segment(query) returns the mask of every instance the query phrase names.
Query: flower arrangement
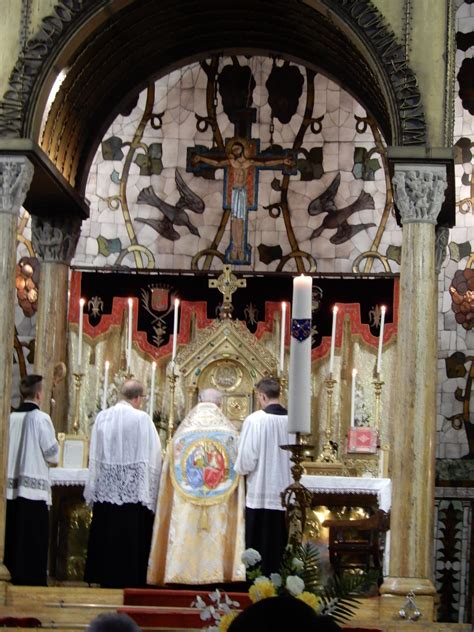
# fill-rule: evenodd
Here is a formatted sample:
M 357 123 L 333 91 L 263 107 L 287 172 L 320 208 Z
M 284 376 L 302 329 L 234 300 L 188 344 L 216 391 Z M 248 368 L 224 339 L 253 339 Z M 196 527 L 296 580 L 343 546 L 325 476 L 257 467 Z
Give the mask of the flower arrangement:
M 320 566 L 318 549 L 313 542 L 308 542 L 297 547 L 289 546 L 285 549 L 279 573 L 273 573 L 268 577 L 262 575 L 260 567 L 261 558 L 259 553 L 253 549 L 249 549 L 244 552 L 242 558 L 247 570 L 247 578 L 253 582 L 249 589 L 249 596 L 253 603 L 265 598 L 280 595 L 288 594 L 304 602 L 321 615 L 331 615 L 336 622 L 341 623 L 348 620 L 351 616 L 358 602 L 355 596 L 367 579 L 364 575 L 346 577 L 342 580 L 336 577 L 329 580 L 326 584 L 322 585 L 319 570 Z
M 279 572 L 273 573 L 268 577 L 262 575 L 260 566 L 261 558 L 259 552 L 253 549 L 247 549 L 242 556 L 242 560 L 247 570 L 247 577 L 252 583 L 249 588 L 249 597 L 253 603 L 264 599 L 286 594 L 301 600 L 309 606 L 318 614 L 331 616 L 338 624 L 348 620 L 359 602 L 355 596 L 365 582 L 367 577 L 358 575 L 346 577 L 342 580 L 335 577 L 322 586 L 319 570 L 319 556 L 316 544 L 309 542 L 298 547 L 288 546 L 285 550 Z M 232 621 L 238 614 L 239 603 L 229 598 L 226 594 L 217 590 L 209 595 L 210 604 L 207 604 L 199 595 L 191 605 L 201 610 L 201 619 L 206 622 L 213 618 L 214 624 L 206 628 L 207 632 L 227 632 Z
M 213 620 L 214 624 L 204 629 L 208 632 L 227 632 L 231 622 L 237 616 L 240 603 L 231 599 L 228 595 L 216 589 L 215 591 L 209 594 L 210 603 L 208 604 L 198 595 L 195 600 L 191 603 L 191 607 L 198 608 L 201 612 L 200 616 L 201 620 L 206 621 Z

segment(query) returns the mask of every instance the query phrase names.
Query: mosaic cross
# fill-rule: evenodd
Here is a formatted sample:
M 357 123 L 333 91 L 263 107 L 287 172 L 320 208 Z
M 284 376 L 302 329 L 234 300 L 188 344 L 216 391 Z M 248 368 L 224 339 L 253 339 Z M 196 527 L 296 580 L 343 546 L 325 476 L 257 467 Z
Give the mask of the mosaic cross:
M 260 140 L 251 138 L 251 117 L 247 116 L 244 124 L 236 125 L 236 135 L 225 141 L 225 151 L 198 145 L 187 149 L 187 171 L 209 178 L 209 172 L 220 168 L 224 170 L 223 208 L 230 212 L 230 241 L 225 251 L 224 262 L 230 264 L 251 265 L 251 247 L 248 240 L 248 226 L 249 212 L 258 209 L 258 178 L 259 170 L 281 170 L 284 175 L 296 174 L 296 156 L 293 150 L 287 148 L 275 153 L 271 147 L 263 152 L 259 152 Z

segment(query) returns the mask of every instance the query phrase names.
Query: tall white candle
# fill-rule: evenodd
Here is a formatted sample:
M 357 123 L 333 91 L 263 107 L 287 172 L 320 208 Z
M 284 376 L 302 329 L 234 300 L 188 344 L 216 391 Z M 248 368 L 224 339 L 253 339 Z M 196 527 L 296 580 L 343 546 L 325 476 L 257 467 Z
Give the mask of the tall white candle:
M 179 305 L 180 302 L 178 298 L 175 298 L 174 303 L 174 313 L 173 332 L 172 355 L 172 361 L 174 361 L 176 356 L 177 346 L 178 327 Z
M 149 415 L 153 420 L 154 408 L 155 388 L 156 370 L 156 366 L 157 368 L 156 362 L 152 362 L 151 383 L 150 391 L 149 406 Z
M 288 407 L 289 411 L 289 422 L 288 427 L 290 433 L 311 434 L 311 328 L 312 306 L 312 277 L 302 275 L 294 278 L 293 289 L 291 334 Z
M 333 371 L 334 367 L 335 343 L 336 337 L 336 329 L 337 319 L 338 307 L 336 304 L 333 308 L 332 330 L 331 337 L 330 357 L 329 370 L 330 378 L 332 378 Z
M 284 359 L 285 345 L 286 323 L 286 302 L 282 302 L 281 307 L 281 319 L 280 352 L 279 365 L 280 373 L 282 373 L 284 369 Z
M 77 356 L 78 372 L 81 373 L 82 367 L 83 342 L 83 308 L 85 303 L 85 299 L 80 298 L 79 303 L 79 316 L 78 339 L 78 345 Z
M 128 302 L 128 330 L 127 353 L 127 373 L 131 373 L 132 346 L 132 336 L 133 314 L 133 299 L 129 297 Z
M 383 346 L 384 328 L 385 320 L 386 306 L 382 305 L 381 308 L 381 313 L 380 328 L 378 348 L 377 362 L 376 371 L 379 377 L 381 372 L 382 350 Z
M 352 377 L 351 400 L 351 405 L 350 422 L 350 426 L 353 427 L 355 426 L 355 403 L 356 385 L 357 373 L 357 369 L 354 368 L 352 371 Z
M 108 407 L 107 406 L 107 400 L 108 382 L 109 374 L 110 362 L 105 360 L 104 373 L 103 395 L 102 402 L 102 410 L 103 410 Z

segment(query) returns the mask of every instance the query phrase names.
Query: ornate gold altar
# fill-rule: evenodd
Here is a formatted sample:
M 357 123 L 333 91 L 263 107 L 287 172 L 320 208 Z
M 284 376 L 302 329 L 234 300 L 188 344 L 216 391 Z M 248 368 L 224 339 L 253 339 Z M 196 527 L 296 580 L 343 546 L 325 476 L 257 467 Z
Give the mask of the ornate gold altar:
M 252 334 L 248 330 L 244 323 L 228 319 L 214 321 L 208 328 L 198 331 L 194 341 L 178 353 L 176 363 L 180 375 L 185 396 L 185 413 L 196 404 L 198 391 L 205 388 L 215 388 L 223 393 L 223 412 L 240 428 L 244 419 L 254 408 L 254 384 L 264 376 L 276 375 L 277 363 L 275 355 L 268 349 Z

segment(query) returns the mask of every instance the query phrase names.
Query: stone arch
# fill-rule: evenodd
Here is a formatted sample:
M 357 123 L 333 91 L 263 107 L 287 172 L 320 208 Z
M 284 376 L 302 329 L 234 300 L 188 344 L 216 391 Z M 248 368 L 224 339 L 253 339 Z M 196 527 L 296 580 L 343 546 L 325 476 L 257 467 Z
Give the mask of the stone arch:
M 111 4 L 103 0 L 62 0 L 44 21 L 40 32 L 28 42 L 10 77 L 10 87 L 0 104 L 0 136 L 27 137 L 36 140 L 69 182 L 82 193 L 88 168 L 101 134 L 113 119 L 148 82 L 186 63 L 229 51 L 249 54 L 264 53 L 278 55 L 323 72 L 349 90 L 377 120 L 389 145 L 426 144 L 426 130 L 422 102 L 415 76 L 407 64 L 403 49 L 379 12 L 369 0 L 258 0 L 242 0 L 238 3 L 223 3 L 219 0 L 140 0 L 116 0 Z M 57 68 L 68 66 L 68 73 L 50 109 L 43 136 L 39 139 L 41 118 Z

